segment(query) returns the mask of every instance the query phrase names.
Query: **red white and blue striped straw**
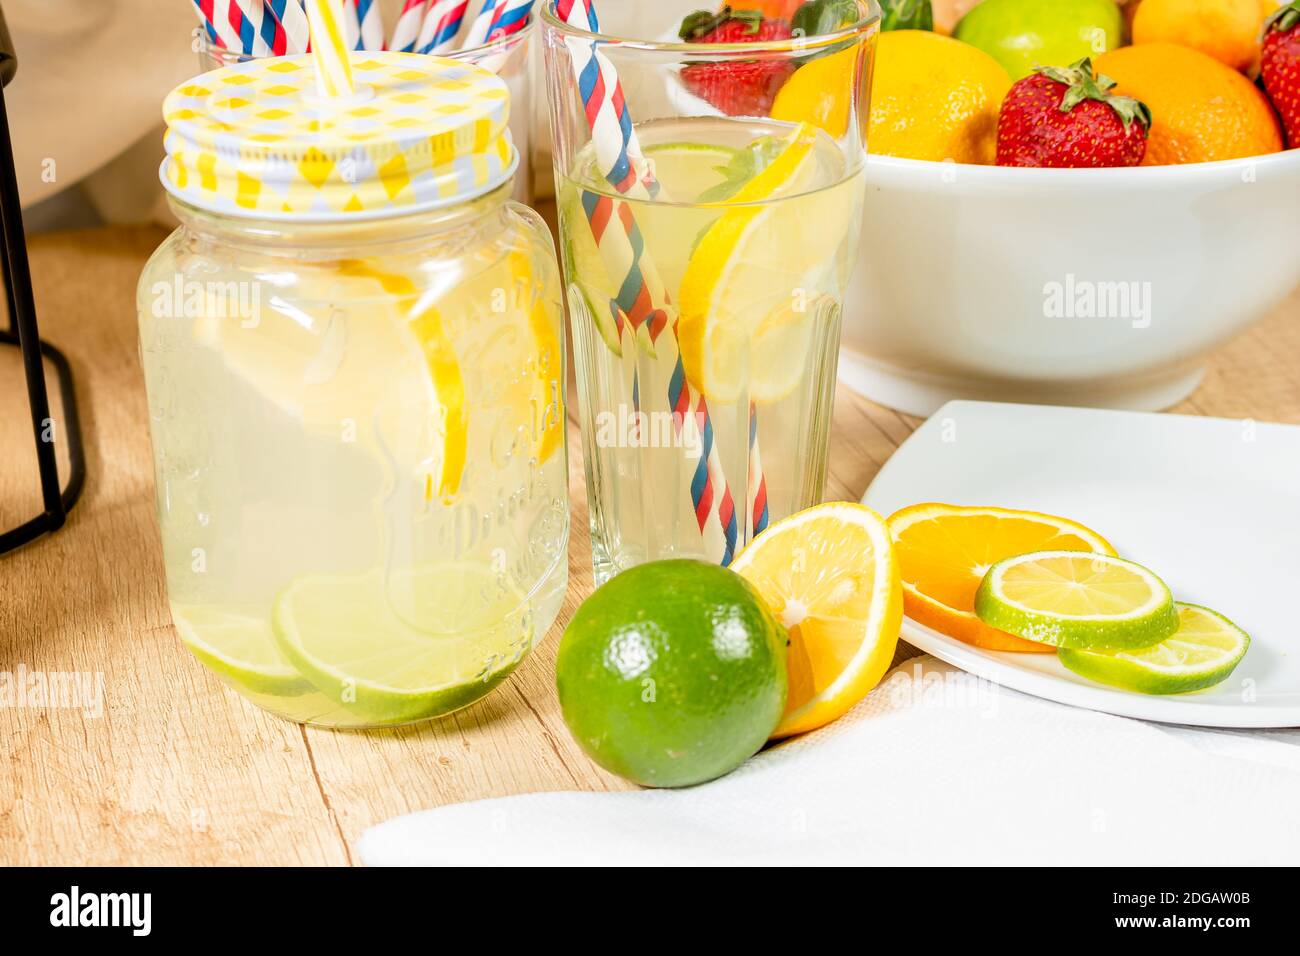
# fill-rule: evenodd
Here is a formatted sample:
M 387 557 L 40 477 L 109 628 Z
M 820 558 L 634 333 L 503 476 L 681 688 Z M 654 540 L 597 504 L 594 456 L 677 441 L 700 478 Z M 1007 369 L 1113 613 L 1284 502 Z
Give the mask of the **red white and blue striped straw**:
M 677 344 L 676 315 L 667 290 L 633 218 L 630 205 L 586 190 L 582 196 L 585 213 L 604 261 L 620 288 L 616 302 L 639 336 L 648 339 L 652 353 L 665 368 L 671 368 L 666 397 L 679 432 L 693 422 L 701 440 L 701 454 L 689 482 L 688 491 L 707 555 L 726 565 L 735 557 L 738 535 L 734 501 L 723 470 L 706 399 L 687 380 Z M 593 43 L 572 40 L 566 41 L 592 137 L 598 167 L 615 190 L 633 198 L 652 199 L 661 191 L 642 153 L 615 68 Z M 555 0 L 555 13 L 563 22 L 591 33 L 599 33 L 599 21 L 590 0 Z
M 213 0 L 193 0 L 193 7 L 210 42 L 220 48 L 228 48 L 228 41 L 229 33 L 228 29 L 224 31 L 219 29 L 216 20 Z
M 360 49 L 371 51 L 378 51 L 384 48 L 385 36 L 380 7 L 378 0 L 355 0 L 356 9 L 360 27 Z
M 429 0 L 405 0 L 404 4 L 388 44 L 390 50 L 400 52 L 415 52 L 416 44 L 428 5 Z
M 750 533 L 751 538 L 758 535 L 767 528 L 769 521 L 769 514 L 765 476 L 763 472 L 758 434 L 758 418 L 756 406 L 751 401 L 749 415 L 749 448 L 748 477 Z
M 416 45 L 416 53 L 440 53 L 453 48 L 462 24 L 468 4 L 468 0 L 433 0 L 426 14 Z
M 462 44 L 462 49 L 470 49 L 512 34 L 522 30 L 527 23 L 535 0 L 494 0 L 486 0 L 483 9 L 473 23 Z
M 504 0 L 483 0 L 483 3 L 460 44 L 461 49 L 468 49 L 479 46 L 486 42 L 497 8 L 504 3 Z
M 265 0 L 265 4 L 278 23 L 285 40 L 285 52 L 292 54 L 305 53 L 310 51 L 310 33 L 306 13 L 300 0 Z
M 275 27 L 273 18 L 268 21 L 262 0 L 224 0 L 226 16 L 230 25 L 239 35 L 238 51 L 244 54 L 254 56 L 266 56 L 271 54 Z M 222 0 L 218 0 L 217 7 L 218 16 L 221 15 Z
M 195 4 L 211 29 L 209 33 L 215 33 L 221 46 L 235 53 L 247 53 L 241 28 L 244 20 L 242 13 L 232 0 L 194 0 Z M 252 36 L 250 32 L 249 40 L 251 45 Z

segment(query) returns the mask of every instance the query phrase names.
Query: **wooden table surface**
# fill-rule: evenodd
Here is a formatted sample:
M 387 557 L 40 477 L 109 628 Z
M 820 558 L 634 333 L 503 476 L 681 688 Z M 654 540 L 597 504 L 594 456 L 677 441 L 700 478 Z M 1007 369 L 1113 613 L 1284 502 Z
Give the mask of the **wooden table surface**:
M 339 733 L 300 727 L 260 712 L 224 687 L 189 656 L 170 625 L 154 511 L 145 399 L 136 348 L 134 286 L 145 259 L 164 233 L 142 227 L 45 236 L 32 241 L 32 261 L 42 333 L 69 354 L 75 369 L 87 443 L 89 483 L 66 528 L 0 560 L 0 671 L 90 671 L 103 674 L 103 714 L 53 708 L 0 706 L 0 864 L 355 864 L 354 843 L 365 827 L 397 814 L 470 799 L 556 789 L 615 790 L 630 786 L 600 770 L 578 749 L 561 722 L 552 677 L 557 637 L 578 601 L 591 587 L 585 500 L 576 429 L 571 432 L 573 513 L 569 595 L 558 622 L 512 679 L 480 703 L 429 726 L 365 733 Z M 1294 296 L 1273 315 L 1217 354 L 1202 387 L 1176 411 L 1300 424 L 1300 296 Z M 840 389 L 835 410 L 828 498 L 858 499 L 888 456 L 918 423 Z M 35 467 L 17 356 L 0 353 L 0 526 L 9 527 L 36 511 Z

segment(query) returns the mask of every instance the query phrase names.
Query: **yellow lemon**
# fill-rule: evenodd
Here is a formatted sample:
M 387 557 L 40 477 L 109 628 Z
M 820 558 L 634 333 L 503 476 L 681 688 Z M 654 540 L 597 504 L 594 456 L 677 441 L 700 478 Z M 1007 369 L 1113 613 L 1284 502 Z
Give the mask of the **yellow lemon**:
M 785 714 L 772 736 L 783 737 L 815 729 L 841 716 L 875 687 L 891 663 L 897 645 L 903 612 L 903 596 L 899 568 L 886 521 L 872 509 L 854 503 L 832 502 L 811 508 L 776 523 L 753 540 L 730 567 L 753 584 L 790 636 L 787 664 L 789 686 Z
M 991 56 L 961 41 L 926 31 L 906 30 L 883 33 L 879 39 L 870 113 L 867 147 L 870 153 L 907 158 L 975 164 L 991 164 L 995 161 L 997 120 L 1001 103 L 1012 83 L 1010 75 Z
M 853 76 L 858 50 L 854 48 L 808 62 L 795 71 L 781 88 L 775 100 L 770 114 L 773 119 L 791 122 L 807 122 L 824 130 L 837 140 L 847 132 L 851 100 L 854 92 Z

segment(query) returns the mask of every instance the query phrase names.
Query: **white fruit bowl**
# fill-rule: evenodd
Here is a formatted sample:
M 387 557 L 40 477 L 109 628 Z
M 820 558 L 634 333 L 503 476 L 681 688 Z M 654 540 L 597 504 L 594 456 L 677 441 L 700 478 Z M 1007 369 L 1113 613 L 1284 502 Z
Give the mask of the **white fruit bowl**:
M 1197 387 L 1209 353 L 1265 315 L 1300 283 L 1300 149 L 1255 158 L 1178 166 L 1088 170 L 1017 169 L 869 156 L 862 250 L 844 309 L 840 380 L 870 398 L 908 413 L 927 416 L 951 399 L 974 399 L 1156 410 L 1175 404 Z

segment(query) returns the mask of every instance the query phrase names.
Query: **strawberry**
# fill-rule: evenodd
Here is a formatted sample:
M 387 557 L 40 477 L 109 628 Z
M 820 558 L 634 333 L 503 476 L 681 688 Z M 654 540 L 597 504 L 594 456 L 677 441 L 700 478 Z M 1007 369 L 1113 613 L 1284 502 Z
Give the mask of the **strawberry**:
M 1261 53 L 1261 78 L 1266 91 L 1281 119 L 1285 130 L 1288 148 L 1300 148 L 1300 0 L 1296 0 L 1281 8 L 1266 22 Z
M 790 61 L 729 59 L 688 65 L 680 72 L 686 88 L 727 115 L 768 116 L 779 89 L 795 68 Z M 719 12 L 700 11 L 690 14 L 683 20 L 679 35 L 686 43 L 731 44 L 783 40 L 792 37 L 790 25 L 783 19 L 767 19 L 758 10 L 736 10 L 724 5 Z
M 1094 77 L 1091 62 L 1085 57 L 1068 68 L 1036 67 L 1035 72 L 1014 84 L 1002 104 L 999 115 L 996 162 L 998 166 L 1045 167 L 1105 167 L 1138 165 L 1143 158 L 1152 117 L 1146 105 L 1133 98 L 1109 94 L 1116 82 L 1102 74 Z

